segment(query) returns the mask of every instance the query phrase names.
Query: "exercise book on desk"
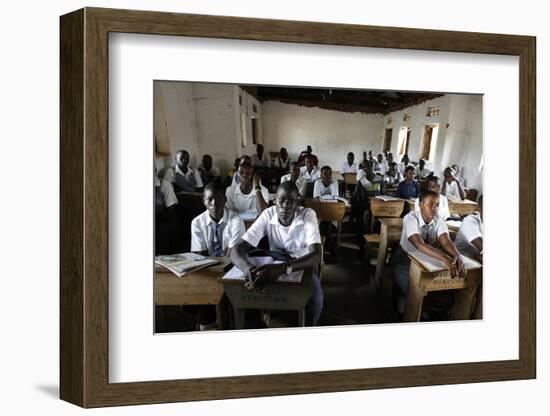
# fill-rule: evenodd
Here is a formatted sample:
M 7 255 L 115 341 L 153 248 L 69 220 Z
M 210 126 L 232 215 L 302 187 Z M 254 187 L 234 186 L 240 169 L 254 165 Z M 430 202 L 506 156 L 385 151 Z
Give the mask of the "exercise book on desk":
M 421 252 L 417 250 L 415 250 L 408 253 L 409 255 L 413 257 L 417 260 L 430 272 L 435 272 L 445 270 L 447 269 L 444 263 L 440 260 L 436 259 Z M 464 264 L 466 270 L 482 268 L 482 264 L 471 258 L 461 255 L 461 258 Z
M 288 275 L 284 274 L 280 275 L 276 280 L 277 282 L 281 282 L 300 283 L 302 279 L 303 274 L 303 270 L 298 270 L 293 272 Z M 234 266 L 223 276 L 222 280 L 240 280 L 244 281 L 246 276 L 238 267 Z M 275 260 L 271 257 L 250 257 L 249 261 L 256 266 L 260 266 L 270 264 L 279 264 L 283 262 L 281 261 Z
M 194 271 L 217 264 L 218 260 L 202 256 L 195 253 L 180 253 L 176 254 L 155 256 L 155 263 L 167 269 L 176 275 L 177 277 L 181 277 Z
M 379 199 L 386 202 L 389 201 L 399 201 L 403 199 L 395 197 L 384 195 L 378 195 L 374 197 L 377 199 Z

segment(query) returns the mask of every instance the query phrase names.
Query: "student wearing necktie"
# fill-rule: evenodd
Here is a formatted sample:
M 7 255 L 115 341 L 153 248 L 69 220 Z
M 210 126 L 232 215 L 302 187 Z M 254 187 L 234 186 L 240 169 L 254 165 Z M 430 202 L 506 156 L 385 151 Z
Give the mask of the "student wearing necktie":
M 402 301 L 407 292 L 410 262 L 408 253 L 418 251 L 443 262 L 453 278 L 462 277 L 465 272 L 464 266 L 458 250 L 450 238 L 447 226 L 443 220 L 438 216 L 439 202 L 439 193 L 432 191 L 424 191 L 419 198 L 420 211 L 410 211 L 403 219 L 403 228 L 400 243 L 392 256 L 393 277 L 403 296 Z M 433 247 L 438 242 L 441 248 Z
M 202 255 L 216 257 L 229 256 L 231 249 L 240 241 L 242 236 L 245 232 L 245 226 L 243 220 L 235 213 L 225 208 L 226 201 L 224 188 L 217 182 L 210 182 L 205 188 L 203 194 L 203 202 L 206 210 L 192 221 L 191 228 L 191 251 Z M 216 329 L 216 316 L 215 307 L 211 305 L 199 306 L 199 320 L 201 330 Z

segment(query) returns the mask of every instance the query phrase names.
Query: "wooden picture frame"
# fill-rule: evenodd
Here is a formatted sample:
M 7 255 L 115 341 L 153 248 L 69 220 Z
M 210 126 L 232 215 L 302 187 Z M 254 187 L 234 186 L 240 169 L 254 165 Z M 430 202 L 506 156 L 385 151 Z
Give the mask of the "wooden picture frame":
M 536 289 L 536 142 L 535 37 L 305 22 L 91 8 L 85 8 L 63 16 L 60 20 L 61 106 L 60 135 L 61 144 L 60 287 L 60 395 L 62 399 L 83 407 L 91 407 L 341 391 L 536 378 Z M 108 374 L 108 59 L 108 32 L 303 43 L 508 55 L 519 57 L 520 178 L 519 187 L 522 203 L 519 208 L 519 359 L 515 360 L 330 371 L 127 383 L 109 383 Z

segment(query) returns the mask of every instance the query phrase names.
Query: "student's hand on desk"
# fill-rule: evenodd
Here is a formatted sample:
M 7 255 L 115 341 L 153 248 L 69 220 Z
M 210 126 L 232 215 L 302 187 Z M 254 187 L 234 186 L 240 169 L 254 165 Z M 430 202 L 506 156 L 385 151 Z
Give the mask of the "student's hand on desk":
M 256 287 L 260 287 L 276 279 L 285 272 L 286 268 L 284 264 L 268 264 L 251 269 L 249 273 L 250 278 L 245 283 L 245 287 L 248 289 L 252 289 Z
M 456 266 L 456 263 L 453 263 L 453 260 L 450 258 L 446 257 L 446 258 L 444 261 L 445 265 L 449 272 L 451 277 L 454 279 L 458 277 Z
M 460 256 L 456 258 L 455 265 L 457 272 L 457 277 L 462 277 L 464 276 L 466 272 L 464 264 L 461 257 Z

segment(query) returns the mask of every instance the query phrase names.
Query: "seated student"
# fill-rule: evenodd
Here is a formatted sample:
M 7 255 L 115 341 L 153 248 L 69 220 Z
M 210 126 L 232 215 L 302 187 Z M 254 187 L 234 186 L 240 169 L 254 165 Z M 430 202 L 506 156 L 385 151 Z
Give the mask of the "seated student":
M 434 174 L 433 173 L 433 172 L 428 169 L 425 168 L 425 161 L 421 158 L 418 163 L 418 165 L 415 170 L 415 175 L 417 179 L 425 179 Z
M 320 179 L 316 180 L 314 186 L 313 193 L 313 197 L 316 198 L 326 195 L 339 196 L 338 187 L 337 182 L 332 180 L 332 169 L 328 166 L 323 166 L 321 169 L 321 175 Z
M 256 147 L 256 154 L 252 155 L 251 160 L 252 165 L 256 168 L 265 168 L 269 166 L 269 158 L 264 152 L 264 148 L 262 144 L 258 144 Z
M 400 163 L 398 165 L 398 169 L 402 176 L 405 176 L 405 169 L 410 165 L 410 161 L 408 155 L 406 154 L 404 154 L 402 158 Z
M 290 171 L 289 170 L 291 161 L 286 148 L 282 147 L 280 150 L 280 154 L 278 158 L 277 157 L 277 162 L 276 167 L 286 172 Z
M 467 216 L 463 220 L 454 242 L 457 248 L 461 253 L 474 258 L 481 262 L 482 262 L 483 250 L 483 225 L 482 202 L 482 196 L 480 196 L 478 200 L 478 212 Z
M 443 262 L 453 278 L 463 276 L 465 272 L 464 266 L 458 251 L 449 236 L 448 229 L 444 221 L 438 216 L 439 196 L 435 191 L 425 191 L 420 196 L 420 211 L 410 211 L 403 219 L 403 227 L 399 246 L 392 255 L 391 262 L 395 281 L 402 293 L 406 295 L 408 286 L 410 261 L 407 254 L 417 250 L 427 255 Z M 441 249 L 435 248 L 433 245 L 439 243 Z
M 175 208 L 178 203 L 173 187 L 169 182 L 160 179 L 155 175 L 154 179 L 155 193 L 155 255 L 164 254 L 172 254 L 178 251 L 182 245 L 177 231 L 180 227 L 178 219 L 175 212 Z
M 444 179 L 441 194 L 448 197 L 452 197 L 458 199 L 463 200 L 466 198 L 465 193 L 461 184 L 459 180 L 454 176 L 453 171 L 449 166 L 444 171 Z
M 301 175 L 306 181 L 307 182 L 315 182 L 316 180 L 320 178 L 320 172 L 318 168 L 314 164 L 314 159 L 309 156 L 308 156 L 304 158 L 305 162 L 305 165 L 301 167 Z
M 354 162 L 354 154 L 353 152 L 349 152 L 347 156 L 347 160 L 341 164 L 341 172 L 344 173 L 356 173 L 359 169 L 357 164 L 355 163 Z
M 176 153 L 174 166 L 166 170 L 164 177 L 163 179 L 172 184 L 176 193 L 184 191 L 185 192 L 193 192 L 202 190 L 203 185 L 201 177 L 198 171 L 189 167 L 189 153 L 185 150 L 180 150 Z
M 240 182 L 239 170 L 237 166 L 236 172 L 233 175 L 233 180 L 232 178 L 231 186 L 237 186 Z M 247 155 L 242 155 L 239 162 L 239 166 L 243 163 L 248 163 L 252 165 L 251 157 Z
M 241 237 L 246 232 L 244 223 L 240 217 L 225 207 L 226 201 L 225 190 L 218 182 L 212 181 L 204 189 L 203 198 L 203 202 L 206 209 L 203 213 L 194 218 L 191 224 L 191 251 L 202 255 L 219 257 L 224 256 L 229 256 L 231 250 L 235 245 L 241 241 Z M 216 309 L 214 305 L 202 305 L 198 307 L 199 324 L 201 330 L 207 330 L 216 329 Z
M 240 158 L 236 158 L 234 162 L 233 168 L 228 171 L 227 174 L 225 182 L 225 186 L 227 187 L 232 185 L 234 177 L 234 175 L 238 172 L 238 168 L 240 164 Z
M 383 177 L 387 171 L 388 169 L 387 161 L 384 160 L 382 154 L 378 154 L 377 157 L 376 164 L 373 165 L 373 167 L 374 173 Z
M 383 181 L 386 186 L 395 188 L 403 179 L 402 175 L 401 175 L 397 169 L 397 164 L 394 162 L 390 162 L 388 166 L 388 169 L 386 173 L 383 178 Z
M 290 173 L 287 174 L 281 177 L 281 183 L 288 181 L 291 181 L 296 184 L 297 188 L 298 188 L 301 199 L 304 199 L 306 194 L 307 182 L 301 175 L 299 163 L 295 161 L 290 163 Z
M 299 154 L 298 163 L 302 166 L 304 166 L 306 157 L 310 157 L 312 161 L 313 166 L 318 166 L 318 159 L 316 155 L 312 154 L 312 149 L 311 145 L 308 145 L 305 151 L 302 151 L 300 155 Z
M 366 191 L 368 197 L 379 195 L 382 193 L 382 186 L 383 182 L 381 177 L 375 174 L 373 167 L 373 163 L 370 161 L 366 161 L 361 170 L 359 170 L 356 177 L 357 183 L 362 185 L 364 190 Z
M 313 294 L 306 306 L 306 325 L 313 326 L 317 324 L 322 310 L 323 302 L 323 294 L 318 277 L 318 266 L 321 261 L 321 242 L 316 215 L 312 209 L 299 206 L 299 194 L 295 184 L 290 181 L 280 183 L 276 194 L 275 205 L 265 210 L 243 236 L 241 242 L 231 251 L 231 259 L 234 265 L 247 274 L 245 286 L 250 289 L 276 279 L 280 275 L 290 273 L 294 270 L 313 268 L 312 280 Z M 249 252 L 255 248 L 264 236 L 268 237 L 270 250 L 277 253 L 278 257 L 286 259 L 284 263 L 259 266 L 252 265 L 248 259 Z
M 191 251 L 210 256 L 229 256 L 230 251 L 240 240 L 245 231 L 245 226 L 243 221 L 237 214 L 226 207 L 226 200 L 225 189 L 218 182 L 211 182 L 204 189 L 203 198 L 203 202 L 206 209 L 203 213 L 194 218 L 191 224 L 192 235 L 191 246 Z
M 456 177 L 460 184 L 464 187 L 465 185 L 465 181 L 463 176 L 461 172 L 461 170 L 457 164 L 452 164 L 451 167 L 454 176 Z
M 267 208 L 268 204 L 269 196 L 267 188 L 261 185 L 259 175 L 254 173 L 254 169 L 251 164 L 247 162 L 242 162 L 239 167 L 239 174 L 240 180 L 238 185 L 230 187 L 226 189 L 227 208 L 239 214 L 247 211 L 256 210 L 258 215 Z
M 216 166 L 213 165 L 213 159 L 209 154 L 205 154 L 202 159 L 201 165 L 199 165 L 198 170 L 200 174 L 203 185 L 207 185 L 209 183 L 213 181 L 221 181 L 221 176 L 220 169 Z
M 444 221 L 450 217 L 450 213 L 449 208 L 448 201 L 446 197 L 440 194 L 441 188 L 440 182 L 438 177 L 434 176 L 430 176 L 427 180 L 427 186 L 426 190 L 432 191 L 438 194 L 439 198 L 438 217 Z M 420 208 L 419 197 L 415 201 L 415 211 L 419 212 Z
M 414 178 L 414 174 L 415 168 L 412 166 L 408 166 L 405 170 L 405 179 L 398 185 L 396 197 L 401 198 L 407 199 L 411 198 L 417 198 L 420 194 L 420 190 L 418 182 Z

